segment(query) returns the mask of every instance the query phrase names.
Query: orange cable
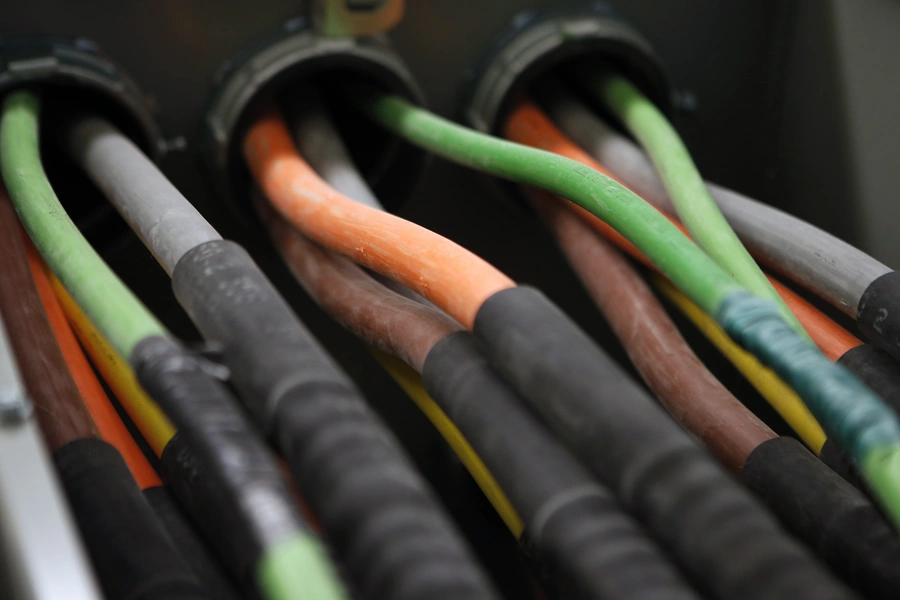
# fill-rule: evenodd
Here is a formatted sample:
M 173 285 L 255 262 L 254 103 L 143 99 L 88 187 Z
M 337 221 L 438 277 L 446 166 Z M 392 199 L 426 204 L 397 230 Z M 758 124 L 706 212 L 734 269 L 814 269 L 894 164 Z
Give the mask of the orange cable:
M 514 282 L 488 263 L 455 243 L 418 225 L 350 199 L 329 187 L 299 155 L 280 112 L 272 106 L 250 127 L 243 144 L 244 155 L 258 184 L 270 202 L 285 219 L 310 239 L 418 292 L 469 329 L 473 327 L 476 314 L 485 301 L 499 291 L 516 286 Z
M 123 457 L 141 490 L 162 485 L 161 480 L 125 426 L 104 390 L 74 335 L 63 310 L 51 286 L 45 264 L 28 236 L 22 235 L 26 240 L 30 268 L 43 305 L 55 336 L 77 388 L 102 438 L 116 448 Z
M 526 100 L 520 103 L 511 114 L 506 124 L 505 135 L 509 140 L 558 154 L 586 165 L 618 181 L 616 177 L 562 133 L 534 102 Z M 770 276 L 768 277 L 773 286 L 807 331 L 820 350 L 831 360 L 837 361 L 845 352 L 863 343 L 798 295 Z M 567 201 L 564 203 L 577 213 L 596 230 L 641 263 L 657 271 L 656 267 L 633 244 L 602 220 L 580 207 Z M 687 235 L 687 229 L 679 222 L 670 216 L 661 213 Z

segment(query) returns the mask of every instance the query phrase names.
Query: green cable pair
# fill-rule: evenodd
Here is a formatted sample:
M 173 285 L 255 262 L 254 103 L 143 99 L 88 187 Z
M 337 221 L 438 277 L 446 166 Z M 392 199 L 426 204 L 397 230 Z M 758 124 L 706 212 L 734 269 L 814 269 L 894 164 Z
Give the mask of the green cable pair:
M 738 249 L 728 245 L 729 235 L 708 231 L 728 226 L 715 206 L 706 206 L 703 198 L 684 198 L 696 192 L 695 175 L 684 172 L 694 168 L 680 142 L 674 149 L 676 160 L 662 155 L 672 151 L 671 140 L 675 130 L 661 131 L 662 114 L 650 114 L 636 89 L 616 77 L 605 83 L 609 98 L 630 124 L 640 130 L 658 164 L 667 164 L 663 175 L 680 190 L 672 190 L 680 209 L 691 230 L 761 298 L 755 296 L 654 208 L 610 178 L 571 159 L 483 134 L 436 116 L 398 96 L 363 85 L 348 86 L 344 94 L 360 110 L 387 129 L 410 142 L 450 160 L 511 181 L 541 188 L 566 198 L 605 221 L 637 246 L 672 282 L 725 329 L 733 339 L 748 349 L 796 390 L 828 434 L 854 458 L 872 490 L 895 525 L 900 530 L 900 422 L 892 410 L 845 369 L 829 361 L 815 347 L 793 318 L 787 319 L 780 303 L 771 302 L 770 284 L 759 281 L 758 268 L 734 236 Z M 748 259 L 753 265 L 739 264 Z
M 40 102 L 38 96 L 27 91 L 16 91 L 6 97 L 0 122 L 0 169 L 14 205 L 27 231 L 48 264 L 76 301 L 97 327 L 123 357 L 130 357 L 138 343 L 149 337 L 170 337 L 164 327 L 118 278 L 83 237 L 57 198 L 43 169 L 39 148 L 39 124 Z M 343 600 L 346 596 L 325 551 L 317 537 L 302 532 L 265 550 L 256 567 L 256 578 L 267 600 L 291 600 L 299 597 L 327 600 Z

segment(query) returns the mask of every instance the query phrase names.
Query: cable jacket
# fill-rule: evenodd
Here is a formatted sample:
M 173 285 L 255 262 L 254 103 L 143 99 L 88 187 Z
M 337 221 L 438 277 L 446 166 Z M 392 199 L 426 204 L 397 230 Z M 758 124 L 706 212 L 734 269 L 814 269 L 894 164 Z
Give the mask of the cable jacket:
M 741 477 L 779 516 L 784 524 L 818 551 L 832 568 L 867 597 L 888 600 L 895 598 L 900 586 L 900 540 L 879 512 L 862 493 L 850 486 L 800 445 L 795 439 L 781 437 L 762 444 L 749 456 Z
M 120 353 L 126 357 L 140 340 L 153 335 L 165 335 L 165 329 L 123 284 L 82 236 L 58 200 L 44 172 L 40 157 L 38 114 L 41 106 L 38 96 L 28 91 L 15 91 L 5 98 L 2 118 L 0 122 L 0 169 L 17 211 L 27 231 L 44 258 L 69 291 Z
M 861 333 L 895 358 L 900 361 L 900 297 L 900 275 L 896 272 L 891 272 L 878 277 L 866 288 L 859 301 L 856 317 Z
M 737 400 L 709 371 L 693 352 L 648 287 L 627 261 L 603 240 L 560 200 L 538 190 L 527 190 L 533 204 L 556 239 L 571 265 L 613 329 L 643 379 L 673 417 L 708 447 L 721 463 L 734 473 L 739 473 L 746 459 L 759 444 L 775 437 L 775 433 Z
M 761 368 L 753 357 L 745 353 L 719 331 L 714 322 L 704 323 L 704 331 L 759 389 L 774 408 L 811 448 L 818 452 L 825 440 L 825 433 L 799 397 L 775 377 Z M 511 113 L 504 132 L 511 140 L 565 156 L 602 172 L 603 168 L 565 137 L 533 103 L 524 101 Z M 793 309 L 803 316 L 804 323 L 822 347 L 833 353 L 837 344 L 843 340 L 832 329 L 841 329 L 777 282 L 772 282 Z M 578 206 L 565 202 L 567 206 L 595 230 L 651 269 L 656 269 L 655 265 L 637 248 L 607 224 Z M 698 309 L 698 319 L 705 319 L 705 313 Z M 672 219 L 673 224 L 683 230 L 683 226 Z M 525 192 L 532 197 L 537 191 Z M 836 356 L 844 351 L 843 346 Z
M 754 257 L 766 266 L 819 295 L 854 318 L 863 292 L 873 281 L 891 270 L 865 253 L 820 229 L 789 214 L 722 187 L 707 183 L 708 190 L 737 234 Z M 668 195 L 649 159 L 636 145 L 604 123 L 553 79 L 545 79 L 531 91 L 563 131 L 615 174 L 626 185 L 654 206 L 671 214 L 675 212 Z
M 514 286 L 513 282 L 486 262 L 466 251 L 456 244 L 424 228 L 341 195 L 325 184 L 297 153 L 282 117 L 275 109 L 270 109 L 249 130 L 244 142 L 244 154 L 259 185 L 270 202 L 286 220 L 312 240 L 349 257 L 358 263 L 405 285 L 430 300 L 464 325 L 470 326 L 481 303 L 495 292 Z M 458 278 L 459 273 L 467 273 L 465 278 Z
M 15 212 L 5 194 L 0 194 L 0 309 L 16 360 L 29 395 L 36 408 L 35 412 L 49 449 L 53 451 L 74 440 L 100 436 L 68 371 L 66 363 L 56 341 L 29 270 L 27 254 Z
M 420 372 L 426 357 L 433 346 L 445 336 L 461 329 L 460 325 L 442 312 L 396 294 L 385 294 L 383 285 L 375 280 L 346 258 L 327 251 L 311 242 L 285 222 L 264 200 L 257 203 L 258 211 L 283 259 L 302 286 L 318 304 L 367 343 L 398 358 Z M 351 301 L 351 296 L 365 296 L 369 302 Z
M 72 158 L 81 166 L 151 251 L 170 276 L 178 261 L 187 252 L 198 245 L 221 237 L 134 143 L 107 121 L 96 117 L 85 117 L 72 124 L 65 143 Z
M 754 355 L 737 345 L 715 321 L 669 282 L 661 277 L 655 277 L 654 283 L 694 324 L 714 346 L 722 352 L 735 367 L 753 386 L 816 454 L 820 453 L 826 441 L 824 432 L 815 421 L 808 420 L 806 411 L 797 411 L 794 407 L 805 407 L 797 394 L 770 369 L 763 365 Z
M 851 598 L 851 594 L 784 532 L 763 509 L 703 452 L 691 439 L 596 346 L 536 290 L 522 287 L 495 294 L 478 313 L 474 333 L 485 345 L 493 363 L 560 437 L 616 494 L 625 507 L 643 521 L 700 586 L 716 597 L 734 599 Z
M 741 291 L 725 301 L 716 318 L 730 337 L 757 356 L 808 401 L 817 417 L 838 445 L 852 455 L 860 467 L 869 487 L 875 494 L 895 526 L 900 528 L 900 425 L 895 414 L 873 393 L 843 367 L 831 363 L 810 344 L 796 336 L 778 316 L 772 304 Z
M 415 472 L 392 435 L 363 402 L 359 393 L 294 316 L 285 302 L 243 249 L 231 242 L 208 242 L 185 255 L 172 274 L 176 296 L 207 339 L 221 346 L 234 380 L 252 410 L 277 441 L 310 505 L 363 595 L 386 599 L 476 599 L 496 597 L 493 591 L 419 476 Z
M 66 444 L 53 453 L 63 486 L 107 598 L 111 600 L 187 600 L 213 598 L 202 590 L 179 557 L 134 482 L 123 459 L 111 445 L 99 440 L 83 439 Z
M 870 502 L 791 438 L 780 439 L 722 387 L 702 365 L 683 364 L 685 355 L 697 360 L 657 300 L 631 266 L 596 236 L 594 232 L 560 201 L 547 196 L 532 198 L 586 284 L 640 371 L 654 391 L 660 386 L 659 378 L 687 396 L 673 406 L 670 397 L 656 393 L 673 416 L 707 443 L 718 457 L 724 456 L 730 469 L 739 474 L 791 530 L 818 551 L 828 564 L 857 588 L 880 597 L 897 592 L 900 574 L 893 556 L 900 547 L 900 541 Z M 658 348 L 650 344 L 658 340 L 669 343 Z M 693 306 L 713 327 L 716 323 Z M 727 450 L 737 447 L 740 452 L 723 453 L 722 446 Z
M 373 88 L 360 85 L 346 90 L 346 96 L 357 107 L 385 128 L 426 149 L 456 162 L 508 180 L 541 188 L 568 199 L 605 221 L 637 246 L 673 281 L 708 312 L 713 312 L 729 294 L 743 288 L 707 255 L 655 209 L 607 176 L 568 158 L 494 138 L 455 124 L 417 107 L 397 96 L 382 93 Z M 462 323 L 471 329 L 471 319 L 462 319 Z M 321 241 L 327 248 L 332 246 L 326 241 Z
M 806 332 L 769 282 L 736 235 L 709 194 L 689 152 L 680 137 L 663 114 L 640 90 L 624 77 L 611 73 L 594 69 L 580 73 L 579 79 L 594 92 L 646 149 L 671 197 L 680 218 L 698 244 L 739 282 L 754 294 L 774 301 L 785 319 L 802 337 Z
M 145 339 L 136 347 L 131 360 L 139 381 L 160 404 L 176 425 L 189 423 L 192 427 L 180 427 L 180 441 L 192 451 L 195 462 L 193 469 L 208 470 L 210 484 L 219 488 L 215 505 L 205 507 L 205 532 L 216 537 L 216 545 L 247 581 L 258 577 L 257 568 L 272 552 L 297 539 L 317 548 L 319 543 L 300 517 L 280 473 L 262 443 L 251 443 L 257 437 L 242 417 L 236 402 L 223 385 L 208 375 L 201 360 L 168 339 L 158 337 Z M 282 573 L 282 577 L 291 577 L 292 594 L 326 599 L 344 597 L 323 549 L 319 548 L 306 558 L 314 564 L 298 564 L 291 570 Z M 257 581 L 271 598 L 289 597 L 275 592 L 263 581 Z M 197 414 L 205 415 L 201 422 L 194 422 Z M 170 452 L 171 441 L 165 452 Z
M 372 350 L 375 357 L 409 396 L 439 432 L 469 472 L 489 501 L 515 538 L 519 539 L 523 532 L 524 524 L 510 501 L 484 463 L 456 425 L 430 396 L 424 388 L 420 374 L 399 359 L 377 350 Z
M 527 535 L 543 557 L 551 563 L 554 582 L 561 582 L 568 598 L 695 598 L 699 597 L 681 578 L 674 566 L 670 565 L 659 549 L 622 510 L 609 491 L 597 482 L 525 408 L 521 401 L 491 369 L 468 332 L 459 332 L 442 339 L 429 354 L 422 374 L 426 389 L 441 406 L 479 452 L 526 522 Z
M 68 368 L 83 401 L 102 438 L 116 448 L 123 458 L 140 489 L 145 489 L 162 485 L 159 477 L 127 429 L 110 401 L 74 335 L 61 306 L 52 289 L 45 265 L 34 246 L 29 241 L 28 248 L 29 266 L 47 316 Z
M 162 525 L 181 559 L 186 564 L 197 581 L 217 600 L 238 600 L 239 596 L 232 581 L 228 576 L 220 562 L 214 557 L 207 543 L 202 540 L 192 524 L 172 497 L 168 489 L 161 485 L 143 489 L 143 496 Z
M 161 456 L 165 447 L 175 434 L 175 428 L 154 400 L 149 397 L 138 382 L 129 364 L 118 353 L 104 337 L 65 289 L 60 281 L 51 272 L 50 277 L 51 285 L 79 341 L 87 351 L 92 361 L 152 450 L 157 457 Z

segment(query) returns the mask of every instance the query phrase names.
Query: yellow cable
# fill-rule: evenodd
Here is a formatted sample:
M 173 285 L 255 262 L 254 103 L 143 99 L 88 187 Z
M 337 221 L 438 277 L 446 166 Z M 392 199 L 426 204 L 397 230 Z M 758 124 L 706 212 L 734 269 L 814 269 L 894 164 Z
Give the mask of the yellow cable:
M 810 449 L 819 454 L 826 439 L 826 434 L 797 394 L 772 371 L 761 364 L 753 355 L 739 347 L 717 324 L 714 320 L 663 277 L 653 274 L 653 282 L 703 333 L 729 360 L 759 392 L 807 445 Z
M 141 387 L 128 363 L 116 352 L 70 295 L 60 281 L 48 270 L 51 283 L 68 319 L 80 342 L 84 346 L 93 362 L 155 454 L 160 457 L 163 450 L 177 431 L 162 411 Z
M 372 352 L 388 372 L 405 391 L 436 428 L 465 466 L 499 515 L 516 538 L 521 536 L 524 526 L 521 519 L 500 487 L 480 458 L 453 422 L 426 392 L 423 386 L 420 375 L 413 369 L 398 359 L 373 348 Z

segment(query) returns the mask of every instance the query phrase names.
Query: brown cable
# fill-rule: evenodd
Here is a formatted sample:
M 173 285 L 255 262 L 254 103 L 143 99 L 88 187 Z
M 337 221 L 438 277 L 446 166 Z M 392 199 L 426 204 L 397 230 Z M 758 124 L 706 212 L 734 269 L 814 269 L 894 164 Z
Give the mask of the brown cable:
M 426 357 L 434 345 L 449 334 L 462 330 L 462 326 L 444 313 L 391 291 L 382 284 L 376 281 L 348 259 L 320 247 L 296 230 L 256 193 L 255 205 L 273 240 L 291 271 L 313 299 L 327 312 L 356 335 L 373 346 L 404 361 L 420 373 Z
M 0 309 L 9 334 L 16 358 L 49 449 L 54 451 L 75 439 L 101 438 L 69 372 L 64 358 L 55 338 L 30 271 L 24 239 L 24 234 L 6 191 L 0 192 Z
M 626 259 L 559 199 L 543 191 L 527 187 L 526 192 L 594 301 L 603 313 L 643 379 L 673 417 L 710 449 L 720 462 L 732 472 L 739 472 L 748 456 L 759 444 L 776 437 L 775 433 L 738 401 L 709 371 L 693 352 L 650 289 Z

